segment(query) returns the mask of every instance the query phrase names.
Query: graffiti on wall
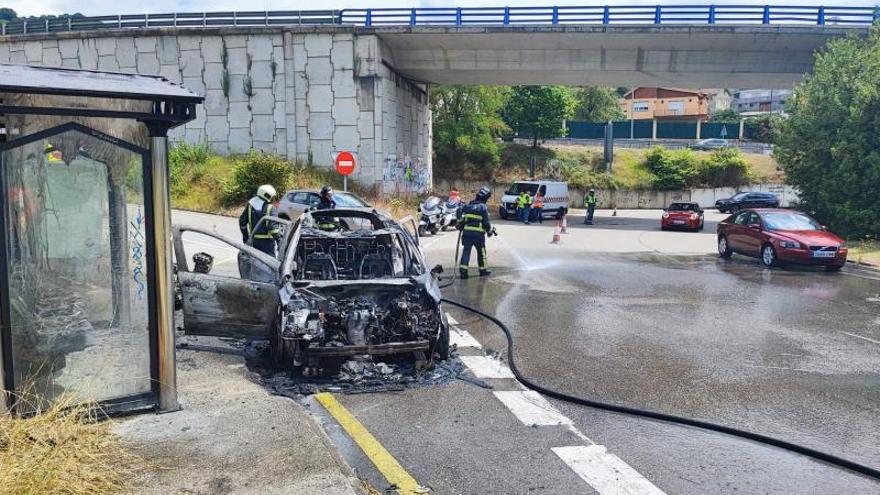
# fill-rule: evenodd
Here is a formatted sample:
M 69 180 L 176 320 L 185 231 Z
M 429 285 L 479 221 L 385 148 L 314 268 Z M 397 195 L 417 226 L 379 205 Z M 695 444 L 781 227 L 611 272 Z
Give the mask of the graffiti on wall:
M 383 167 L 383 181 L 387 183 L 391 183 L 395 185 L 394 190 L 397 192 L 404 192 L 420 194 L 428 190 L 430 179 L 430 171 L 420 158 L 412 159 L 408 154 L 403 157 L 389 156 L 384 160 Z

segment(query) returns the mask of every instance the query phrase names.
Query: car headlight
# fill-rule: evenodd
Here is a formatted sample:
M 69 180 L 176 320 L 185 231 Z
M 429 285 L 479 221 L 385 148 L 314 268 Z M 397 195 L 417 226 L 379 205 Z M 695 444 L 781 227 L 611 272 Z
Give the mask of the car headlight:
M 693 212 L 690 216 L 690 219 L 693 220 L 697 220 L 699 218 L 698 214 L 694 213 Z
M 669 217 L 669 213 L 668 212 L 664 212 L 662 215 L 662 218 L 665 219 Z
M 779 245 L 784 248 L 800 248 L 801 246 L 799 242 L 787 240 L 779 240 Z

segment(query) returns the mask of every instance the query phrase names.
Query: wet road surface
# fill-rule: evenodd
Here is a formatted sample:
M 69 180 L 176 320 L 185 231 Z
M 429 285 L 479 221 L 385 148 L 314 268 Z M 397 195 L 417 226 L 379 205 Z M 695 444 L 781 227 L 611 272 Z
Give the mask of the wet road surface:
M 488 241 L 493 276 L 456 282 L 443 295 L 485 309 L 510 325 L 516 340 L 516 359 L 522 371 L 537 382 L 576 395 L 709 420 L 803 444 L 880 468 L 880 275 L 848 269 L 838 275 L 809 269 L 764 270 L 756 260 L 736 256 L 730 261 L 714 257 L 714 223 L 724 215 L 708 216 L 706 233 L 659 232 L 655 212 L 622 213 L 614 219 L 601 212 L 594 227 L 579 226 L 572 217 L 562 245 L 551 245 L 552 227 L 496 222 L 501 236 Z M 338 398 L 416 479 L 440 493 L 611 493 L 604 477 L 607 465 L 629 467 L 610 486 L 633 486 L 629 493 L 880 493 L 880 483 L 787 452 L 714 433 L 603 412 L 551 400 L 541 407 L 562 425 L 532 426 L 522 409 L 502 401 L 501 391 L 522 392 L 511 378 L 489 379 L 491 390 L 463 382 L 390 394 L 344 395 Z M 480 357 L 507 346 L 498 329 L 471 315 L 447 307 L 461 329 L 470 333 L 483 348 L 461 347 L 461 355 Z M 379 488 L 385 488 L 381 476 L 331 419 L 324 417 L 325 427 L 353 468 Z M 455 246 L 454 231 L 421 240 L 430 265 L 442 263 L 450 275 Z M 594 443 L 614 457 L 587 467 L 576 458 Z M 319 405 L 312 410 L 323 418 Z

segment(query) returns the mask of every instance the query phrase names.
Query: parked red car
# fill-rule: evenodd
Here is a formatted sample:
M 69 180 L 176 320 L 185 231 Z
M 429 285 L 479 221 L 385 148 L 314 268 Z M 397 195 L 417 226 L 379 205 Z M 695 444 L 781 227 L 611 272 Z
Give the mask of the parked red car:
M 702 230 L 704 225 L 704 218 L 703 211 L 697 202 L 691 202 L 678 201 L 671 203 L 668 207 L 664 209 L 661 219 L 661 230 L 666 230 L 676 228 L 695 230 Z
M 764 266 L 768 267 L 788 263 L 822 265 L 831 271 L 837 271 L 845 265 L 848 250 L 844 240 L 830 232 L 813 218 L 801 212 L 779 209 L 748 209 L 734 214 L 718 224 L 717 231 L 718 251 L 721 257 L 730 257 L 734 252 L 759 258 Z

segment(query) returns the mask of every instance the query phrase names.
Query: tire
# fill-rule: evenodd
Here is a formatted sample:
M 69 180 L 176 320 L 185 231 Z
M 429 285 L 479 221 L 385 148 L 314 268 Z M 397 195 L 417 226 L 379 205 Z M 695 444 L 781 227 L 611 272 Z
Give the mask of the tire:
M 432 235 L 437 235 L 439 229 L 436 224 L 434 226 L 430 228 L 430 231 Z
M 503 220 L 507 220 L 509 218 L 506 209 L 503 207 L 499 207 L 499 215 Z
M 717 245 L 718 243 L 718 252 L 720 257 L 725 258 L 730 258 L 733 253 L 731 249 L 727 240 L 726 236 L 722 235 L 719 235 Z
M 561 207 L 560 207 L 556 214 L 556 219 L 558 220 L 562 220 L 565 215 L 565 209 Z
M 704 219 L 701 219 L 700 224 L 697 230 L 700 231 L 702 231 L 704 228 Z
M 668 229 L 667 227 L 661 224 L 661 231 L 667 231 Z
M 444 225 L 441 227 L 441 231 L 446 232 L 448 228 L 448 225 Z
M 778 263 L 776 255 L 775 250 L 771 244 L 766 244 L 761 247 L 760 257 L 762 265 L 766 268 L 771 268 L 777 265 Z
M 426 233 L 427 232 L 425 227 L 420 225 L 418 228 L 418 236 L 421 237 L 425 237 Z

